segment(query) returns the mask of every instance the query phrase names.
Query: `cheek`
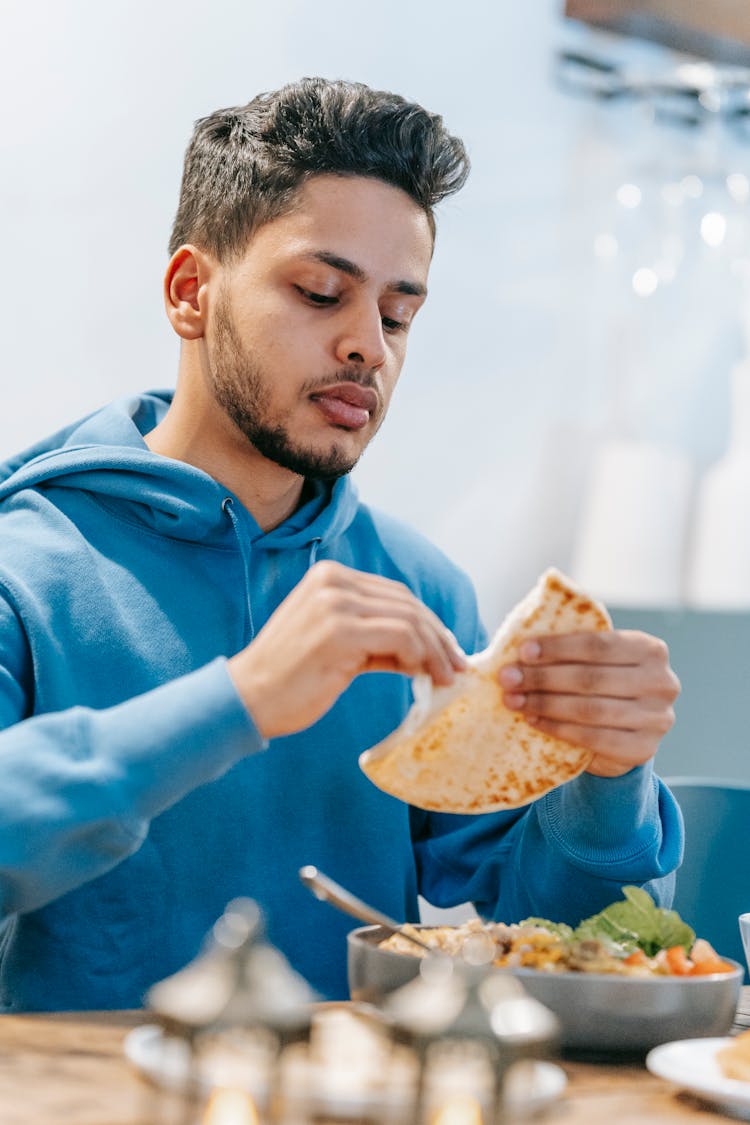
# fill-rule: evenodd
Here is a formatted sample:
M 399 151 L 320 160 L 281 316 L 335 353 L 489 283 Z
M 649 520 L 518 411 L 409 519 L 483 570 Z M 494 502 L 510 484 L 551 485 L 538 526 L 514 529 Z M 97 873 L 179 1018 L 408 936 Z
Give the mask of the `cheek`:
M 278 330 L 262 336 L 258 343 L 259 349 L 257 353 L 259 362 L 280 387 L 286 386 L 292 389 L 293 385 L 328 370 L 329 365 L 310 340 L 302 341 L 288 330 L 284 331 L 283 327 Z
M 387 392 L 390 396 L 398 383 L 406 357 L 406 340 L 391 348 L 388 362 L 385 370 L 384 379 L 388 389 Z
M 253 310 L 253 315 L 249 315 L 238 321 L 237 327 L 246 350 L 256 361 L 262 367 L 269 365 L 283 365 L 289 362 L 296 349 L 296 336 L 283 316 L 278 315 L 273 308 L 265 310 L 260 306 Z
M 267 356 L 277 358 L 282 361 L 301 363 L 305 366 L 320 361 L 320 353 L 326 354 L 330 345 L 330 330 L 322 317 L 317 321 L 300 313 L 299 308 L 291 308 L 284 303 L 269 302 L 264 306 L 255 309 L 249 329 L 252 333 L 254 345 Z
M 382 419 L 389 407 L 398 382 L 401 365 L 394 363 L 385 373 L 381 372 L 381 391 L 383 406 Z

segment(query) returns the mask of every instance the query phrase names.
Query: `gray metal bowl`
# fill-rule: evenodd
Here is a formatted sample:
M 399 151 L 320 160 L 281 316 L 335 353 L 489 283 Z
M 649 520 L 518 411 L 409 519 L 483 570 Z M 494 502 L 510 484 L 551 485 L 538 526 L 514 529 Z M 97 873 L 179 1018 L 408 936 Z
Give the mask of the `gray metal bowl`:
M 664 1042 L 686 1038 L 724 1036 L 734 1019 L 744 973 L 743 967 L 731 960 L 732 973 L 692 977 L 661 977 L 648 979 L 582 972 L 548 972 L 526 969 L 491 969 L 482 971 L 511 972 L 522 981 L 528 993 L 556 1014 L 561 1024 L 561 1046 L 568 1050 L 598 1052 L 644 1052 Z M 381 927 L 371 926 L 358 928 L 348 934 L 348 976 L 351 999 L 375 1004 L 418 974 L 420 958 L 380 949 L 379 945 L 388 935 Z

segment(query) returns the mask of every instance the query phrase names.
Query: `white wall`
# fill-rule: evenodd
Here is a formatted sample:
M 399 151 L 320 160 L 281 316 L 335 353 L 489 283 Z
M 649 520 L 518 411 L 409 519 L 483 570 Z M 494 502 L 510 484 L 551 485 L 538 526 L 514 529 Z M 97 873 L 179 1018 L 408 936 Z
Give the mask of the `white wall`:
M 355 2 L 143 0 L 4 0 L 0 6 L 0 298 L 3 328 L 0 458 L 122 392 L 174 383 L 178 350 L 161 309 L 161 279 L 184 151 L 194 119 L 220 106 L 237 103 L 306 73 L 352 78 L 396 90 L 438 112 L 467 141 L 475 167 L 468 188 L 442 207 L 430 299 L 420 317 L 391 417 L 356 473 L 366 496 L 420 526 L 471 572 L 490 625 L 549 562 L 569 562 L 581 485 L 597 437 L 624 408 L 628 431 L 676 444 L 705 463 L 726 441 L 726 373 L 741 347 L 735 319 L 740 294 L 725 259 L 707 257 L 684 271 L 677 298 L 655 297 L 648 309 L 630 292 L 628 268 L 598 264 L 591 250 L 595 234 L 615 228 L 633 252 L 653 235 L 645 205 L 638 226 L 613 200 L 616 186 L 637 172 L 657 184 L 667 173 L 663 138 L 651 169 L 630 109 L 596 107 L 561 93 L 550 79 L 552 49 L 564 38 L 556 0 L 463 2 L 383 0 L 375 6 Z M 669 161 L 693 161 L 672 139 Z M 627 377 L 630 397 L 622 409 L 622 380 Z

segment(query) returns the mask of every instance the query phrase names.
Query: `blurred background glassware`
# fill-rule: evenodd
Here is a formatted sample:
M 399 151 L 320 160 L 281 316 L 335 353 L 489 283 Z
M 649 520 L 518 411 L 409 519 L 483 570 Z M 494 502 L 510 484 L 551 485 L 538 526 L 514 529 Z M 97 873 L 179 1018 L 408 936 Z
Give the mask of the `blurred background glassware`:
M 684 126 L 712 126 L 717 118 L 744 137 L 750 127 L 750 68 L 721 65 L 702 60 L 686 61 L 673 65 L 650 67 L 615 62 L 592 52 L 563 48 L 556 55 L 556 74 L 559 85 L 569 93 L 582 94 L 606 100 L 621 99 L 647 102 L 658 120 Z
M 745 953 L 748 969 L 750 972 L 750 912 L 739 914 L 738 921 L 742 943 Z
M 693 0 L 688 5 L 682 0 L 565 0 L 564 13 L 569 19 L 579 20 L 626 35 L 655 41 L 685 52 L 730 63 L 747 64 L 750 60 L 750 12 L 742 0 Z
M 729 372 L 740 350 L 747 295 L 750 181 L 746 173 L 750 118 L 750 68 L 681 57 L 660 48 L 593 35 L 590 41 L 558 52 L 556 72 L 561 89 L 590 97 L 610 118 L 612 130 L 629 117 L 627 178 L 613 188 L 614 204 L 600 210 L 592 239 L 596 276 L 591 292 L 589 362 L 606 374 L 593 389 L 609 417 L 601 428 L 602 439 L 581 481 L 582 500 L 571 546 L 570 573 L 613 605 L 670 608 L 685 605 L 694 555 L 707 548 L 702 530 L 694 527 L 695 476 L 714 460 L 724 441 L 722 425 L 729 412 Z M 718 334 L 715 315 L 703 315 L 707 292 L 728 323 L 726 332 Z

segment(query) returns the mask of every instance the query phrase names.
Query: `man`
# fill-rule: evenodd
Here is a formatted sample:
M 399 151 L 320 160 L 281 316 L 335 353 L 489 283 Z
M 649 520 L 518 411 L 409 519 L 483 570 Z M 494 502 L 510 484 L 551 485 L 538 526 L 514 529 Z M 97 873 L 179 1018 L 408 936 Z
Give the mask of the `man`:
M 166 312 L 181 342 L 177 390 L 123 400 L 74 425 L 8 464 L 0 490 L 0 906 L 5 926 L 0 962 L 0 1000 L 5 1009 L 133 1007 L 151 983 L 186 964 L 228 899 L 240 894 L 256 897 L 267 915 L 269 936 L 324 995 L 345 995 L 345 918 L 313 901 L 296 879 L 301 864 L 315 864 L 392 916 L 414 919 L 419 891 L 439 906 L 472 900 L 484 914 L 511 921 L 533 913 L 571 922 L 617 898 L 623 882 L 638 882 L 668 900 L 681 845 L 679 813 L 650 767 L 660 736 L 670 727 L 677 686 L 663 643 L 639 633 L 543 638 L 526 646 L 523 663 L 503 671 L 509 705 L 526 712 L 536 726 L 595 750 L 590 772 L 525 809 L 473 818 L 421 813 L 379 792 L 358 770 L 358 755 L 397 726 L 410 703 L 410 676 L 425 672 L 447 684 L 484 640 L 470 583 L 435 549 L 405 527 L 359 503 L 348 473 L 382 422 L 404 360 L 408 330 L 426 295 L 434 235 L 433 206 L 466 179 L 464 148 L 434 116 L 396 96 L 345 83 L 306 80 L 199 122 L 189 147 L 165 282 Z

